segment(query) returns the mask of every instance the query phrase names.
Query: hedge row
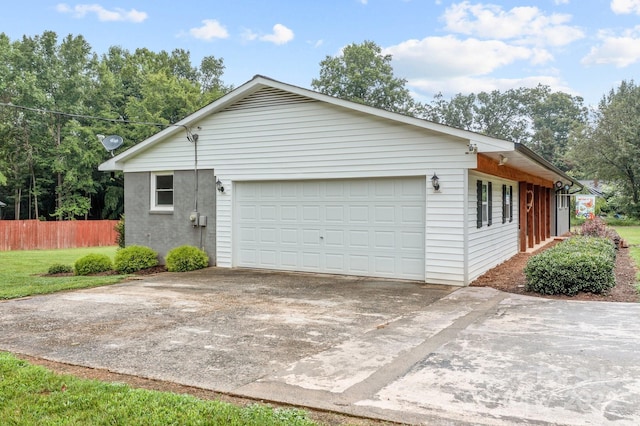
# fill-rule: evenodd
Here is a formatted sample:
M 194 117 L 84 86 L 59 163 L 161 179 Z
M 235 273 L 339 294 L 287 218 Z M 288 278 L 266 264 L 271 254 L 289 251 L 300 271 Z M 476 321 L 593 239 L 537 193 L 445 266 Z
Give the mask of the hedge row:
M 616 253 L 615 246 L 611 240 L 607 238 L 577 236 L 566 240 L 547 250 L 530 258 L 524 270 L 527 279 L 526 290 L 545 294 L 557 294 L 574 295 L 580 292 L 589 292 L 598 294 L 607 291 L 615 285 L 615 276 L 614 272 Z

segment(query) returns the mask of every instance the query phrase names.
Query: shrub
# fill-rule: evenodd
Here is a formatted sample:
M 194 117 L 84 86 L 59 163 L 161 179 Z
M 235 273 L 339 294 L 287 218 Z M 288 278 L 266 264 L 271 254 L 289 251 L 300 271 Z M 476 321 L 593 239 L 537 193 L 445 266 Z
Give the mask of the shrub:
M 115 254 L 114 265 L 114 269 L 119 272 L 127 274 L 158 265 L 157 252 L 148 247 L 137 245 L 132 245 L 128 247 L 119 249 Z
M 75 275 L 86 275 L 98 273 L 108 271 L 112 269 L 112 264 L 111 260 L 107 255 L 99 254 L 89 254 L 77 260 L 74 265 Z
M 524 270 L 527 279 L 526 290 L 545 294 L 559 294 L 574 295 L 581 291 L 595 293 L 601 293 L 607 291 L 615 285 L 615 276 L 614 272 L 616 252 L 613 242 L 609 238 L 587 237 L 581 236 L 571 238 L 541 253 L 530 258 Z
M 208 255 L 204 251 L 193 246 L 185 245 L 183 246 L 177 247 L 169 251 L 166 258 L 166 266 L 168 271 L 173 272 L 185 272 L 204 268 L 208 266 Z
M 51 265 L 48 269 L 48 274 L 52 274 L 69 273 L 73 272 L 73 267 L 70 265 L 56 263 L 56 264 Z
M 114 226 L 114 230 L 117 232 L 115 243 L 121 248 L 125 248 L 125 218 L 124 214 L 122 214 L 118 223 Z

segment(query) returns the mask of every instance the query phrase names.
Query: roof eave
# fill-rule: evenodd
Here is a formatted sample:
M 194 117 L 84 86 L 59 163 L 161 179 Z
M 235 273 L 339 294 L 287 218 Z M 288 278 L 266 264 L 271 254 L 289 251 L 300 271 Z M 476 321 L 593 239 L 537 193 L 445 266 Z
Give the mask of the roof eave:
M 520 143 L 514 143 L 515 151 L 520 153 L 524 155 L 533 161 L 545 168 L 562 177 L 562 179 L 571 182 L 571 186 L 577 185 L 581 191 L 584 187 L 579 181 L 568 175 L 550 162 L 534 152 L 531 149 Z

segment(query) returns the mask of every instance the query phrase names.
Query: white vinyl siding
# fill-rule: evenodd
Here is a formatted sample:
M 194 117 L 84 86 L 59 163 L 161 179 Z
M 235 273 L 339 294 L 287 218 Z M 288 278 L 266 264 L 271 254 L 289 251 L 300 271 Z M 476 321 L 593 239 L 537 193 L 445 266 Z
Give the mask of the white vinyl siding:
M 469 282 L 473 281 L 489 269 L 507 260 L 518 253 L 518 183 L 479 173 L 469 172 L 469 213 L 467 226 L 469 251 L 468 256 Z M 479 179 L 485 184 L 492 183 L 492 200 L 493 218 L 492 225 L 487 227 L 485 222 L 481 228 L 477 228 L 476 215 L 477 198 L 476 183 Z M 513 195 L 511 201 L 514 207 L 512 221 L 502 222 L 502 184 L 513 187 Z
M 311 103 L 219 112 L 199 123 L 198 164 L 200 168 L 215 168 L 217 174 L 234 180 L 243 179 L 252 180 L 287 177 L 313 178 L 354 177 L 406 175 L 411 176 L 422 175 L 443 164 L 475 167 L 475 156 L 464 155 L 467 142 L 407 125 L 320 103 Z M 172 140 L 153 146 L 142 155 L 131 158 L 126 164 L 126 171 L 149 171 L 161 169 L 192 169 L 194 162 L 193 148 L 182 134 Z
M 441 168 L 436 171 L 440 181 L 440 192 L 434 193 L 431 187 L 430 176 L 427 176 L 426 243 L 426 274 L 425 281 L 429 283 L 452 285 L 466 285 L 465 255 L 464 250 L 465 245 L 466 195 L 466 169 L 447 169 Z

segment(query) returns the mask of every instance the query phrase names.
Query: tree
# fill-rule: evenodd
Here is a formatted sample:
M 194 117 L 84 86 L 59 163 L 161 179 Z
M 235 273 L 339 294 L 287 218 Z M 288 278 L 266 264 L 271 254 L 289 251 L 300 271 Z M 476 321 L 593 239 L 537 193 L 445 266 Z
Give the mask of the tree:
M 123 211 L 123 180 L 120 172 L 113 175 L 98 172 L 96 167 L 110 156 L 102 147 L 96 135 L 118 134 L 125 139 L 125 150 L 155 133 L 165 125 L 170 125 L 221 96 L 230 89 L 222 84 L 223 61 L 212 56 L 204 58 L 199 68 L 192 65 L 188 51 L 176 49 L 170 53 L 138 49 L 133 53 L 120 47 L 111 47 L 103 56 L 96 55 L 82 36 L 68 36 L 60 41 L 54 32 L 47 31 L 42 34 L 13 41 L 0 32 L 0 102 L 14 105 L 0 107 L 0 199 L 10 204 L 3 213 L 16 219 L 35 218 L 56 219 L 119 218 Z M 154 122 L 162 125 L 151 125 L 131 122 Z
M 382 49 L 371 41 L 366 41 L 361 44 L 352 43 L 344 48 L 341 55 L 334 57 L 328 56 L 320 62 L 320 77 L 312 80 L 311 84 L 314 89 L 325 94 L 398 113 L 412 114 L 416 106 L 409 92 L 405 87 L 406 80 L 394 76 L 393 69 L 391 65 L 392 55 L 382 55 Z
M 502 92 L 498 91 L 474 93 L 467 95 L 458 94 L 448 101 L 440 94 L 436 95 L 431 104 L 425 107 L 424 117 L 433 121 L 451 126 L 526 145 L 564 171 L 569 170 L 566 155 L 571 134 L 587 122 L 587 111 L 581 98 L 561 92 L 552 92 L 548 86 L 540 85 L 534 88 L 524 88 L 512 89 Z
M 618 184 L 623 190 L 626 200 L 621 204 L 625 205 L 626 213 L 640 219 L 640 161 L 640 118 L 640 88 L 632 81 L 623 81 L 617 89 L 612 89 L 609 94 L 603 97 L 599 104 L 591 125 L 584 127 L 582 133 L 571 141 L 571 156 L 578 164 L 583 173 L 592 177 Z

